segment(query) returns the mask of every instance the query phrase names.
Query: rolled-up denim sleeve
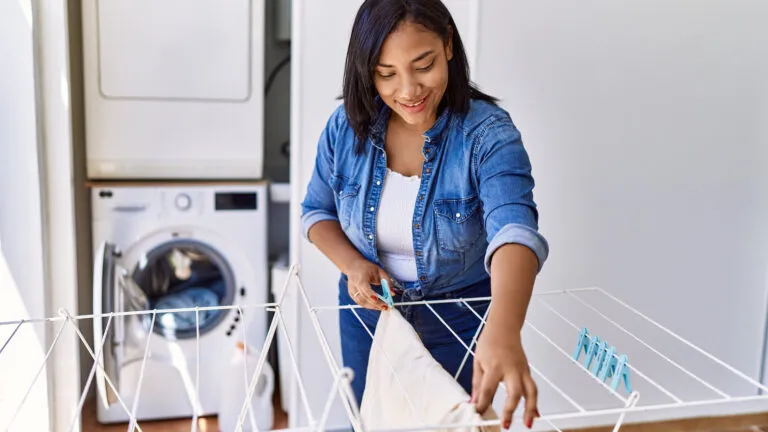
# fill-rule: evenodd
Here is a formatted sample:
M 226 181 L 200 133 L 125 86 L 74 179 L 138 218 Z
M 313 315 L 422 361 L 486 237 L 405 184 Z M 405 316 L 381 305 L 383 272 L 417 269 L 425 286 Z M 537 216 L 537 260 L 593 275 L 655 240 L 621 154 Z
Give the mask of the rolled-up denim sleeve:
M 302 209 L 301 223 L 303 236 L 309 241 L 308 233 L 311 227 L 316 223 L 327 220 L 338 220 L 335 197 L 329 181 L 333 173 L 335 142 L 341 128 L 345 121 L 345 114 L 341 105 L 330 117 L 319 138 L 314 168 L 309 182 L 307 186 L 305 196 L 301 205 Z
M 508 116 L 501 116 L 490 123 L 481 135 L 476 147 L 475 161 L 479 193 L 483 207 L 488 246 L 484 259 L 486 271 L 490 274 L 490 265 L 494 252 L 504 244 L 514 243 L 524 245 L 534 252 L 538 260 L 538 273 L 549 255 L 548 241 L 538 232 L 538 210 L 533 196 L 534 182 L 530 160 L 518 130 Z

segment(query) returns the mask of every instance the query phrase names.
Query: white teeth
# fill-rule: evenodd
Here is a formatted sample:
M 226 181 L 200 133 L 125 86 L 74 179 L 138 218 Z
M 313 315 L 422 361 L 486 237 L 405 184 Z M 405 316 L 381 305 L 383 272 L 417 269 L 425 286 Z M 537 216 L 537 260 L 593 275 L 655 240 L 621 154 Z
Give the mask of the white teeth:
M 415 107 L 421 105 L 424 101 L 426 99 L 423 99 L 413 104 L 406 104 L 404 103 L 402 104 L 408 107 Z

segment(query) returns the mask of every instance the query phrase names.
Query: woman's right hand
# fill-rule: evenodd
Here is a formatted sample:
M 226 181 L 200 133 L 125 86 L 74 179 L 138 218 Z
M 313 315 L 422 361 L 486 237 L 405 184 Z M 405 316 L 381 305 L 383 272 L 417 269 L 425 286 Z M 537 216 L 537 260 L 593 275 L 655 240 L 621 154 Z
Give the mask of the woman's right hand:
M 348 266 L 346 273 L 348 281 L 348 292 L 353 301 L 364 308 L 376 310 L 387 310 L 387 306 L 376 294 L 371 287 L 371 285 L 380 285 L 382 279 L 386 280 L 391 288 L 392 281 L 383 269 L 366 259 L 362 258 L 355 261 Z

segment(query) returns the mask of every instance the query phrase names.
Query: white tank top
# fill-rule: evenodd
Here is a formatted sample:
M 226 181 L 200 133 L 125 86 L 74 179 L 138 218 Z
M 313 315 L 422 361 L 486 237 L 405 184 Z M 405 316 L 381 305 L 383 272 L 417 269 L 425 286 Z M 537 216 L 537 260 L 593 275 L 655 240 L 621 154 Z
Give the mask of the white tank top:
M 376 226 L 379 258 L 385 271 L 393 278 L 403 282 L 417 281 L 418 277 L 413 245 L 412 224 L 415 205 L 421 181 L 418 176 L 406 177 L 396 171 L 387 170 L 376 220 Z

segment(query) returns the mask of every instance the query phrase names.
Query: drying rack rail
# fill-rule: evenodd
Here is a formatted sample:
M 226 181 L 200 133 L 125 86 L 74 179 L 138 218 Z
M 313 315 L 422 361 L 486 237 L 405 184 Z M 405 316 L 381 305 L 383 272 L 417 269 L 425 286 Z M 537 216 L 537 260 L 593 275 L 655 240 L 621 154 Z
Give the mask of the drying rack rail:
M 534 429 L 559 431 L 582 426 L 608 425 L 616 432 L 627 422 L 668 419 L 730 413 L 751 413 L 768 411 L 768 388 L 603 289 L 584 288 L 534 293 L 523 331 L 523 338 L 532 375 L 538 386 L 540 418 L 536 419 Z M 298 393 L 297 397 L 308 424 L 292 427 L 297 431 L 323 431 L 336 426 L 327 424 L 334 403 L 340 401 L 352 427 L 359 432 L 382 432 L 386 430 L 366 428 L 350 385 L 354 377 L 350 369 L 344 368 L 334 352 L 323 317 L 348 312 L 361 321 L 358 306 L 312 305 L 299 275 L 298 266 L 292 265 L 280 298 L 274 303 L 203 308 L 183 308 L 161 311 L 165 313 L 194 312 L 198 323 L 195 343 L 199 354 L 200 344 L 199 314 L 204 311 L 261 308 L 272 313 L 265 342 L 261 348 L 255 370 L 249 377 L 244 366 L 243 381 L 247 394 L 253 395 L 270 347 L 278 334 L 287 340 L 288 357 Z M 51 326 L 53 338 L 29 383 L 15 388 L 17 397 L 0 410 L 0 431 L 23 430 L 17 421 L 21 412 L 29 407 L 28 398 L 43 381 L 47 365 L 64 332 L 74 332 L 93 362 L 68 430 L 74 430 L 82 414 L 87 392 L 96 380 L 103 383 L 100 393 L 108 388 L 118 395 L 118 402 L 131 417 L 127 431 L 142 431 L 141 422 L 136 416 L 149 349 L 158 310 L 129 311 L 99 315 L 72 315 L 61 309 L 57 317 L 0 322 L 0 359 L 14 348 L 14 344 L 24 332 L 35 331 L 35 326 Z M 150 328 L 142 358 L 138 386 L 138 390 L 129 401 L 122 399 L 103 362 L 105 343 L 116 321 L 131 316 L 150 317 Z M 291 332 L 285 328 L 284 303 L 287 290 L 294 290 L 311 322 L 332 378 L 323 407 L 310 407 L 306 385 L 298 365 L 298 353 L 294 352 Z M 472 361 L 475 345 L 488 313 L 478 314 L 471 305 L 490 302 L 488 297 L 395 303 L 396 307 L 410 306 L 421 308 L 437 318 L 465 352 L 460 370 Z M 470 341 L 462 340 L 439 313 L 440 307 L 451 304 L 473 311 L 478 327 Z M 416 425 L 412 427 L 387 429 L 392 432 L 463 429 L 470 427 L 500 426 L 498 419 L 470 425 Z M 98 344 L 83 333 L 78 324 L 83 320 L 107 321 Z M 245 398 L 242 403 L 236 431 L 253 420 Z M 198 354 L 189 397 L 192 405 L 197 398 L 200 367 Z M 499 414 L 506 396 L 501 384 L 492 405 Z M 512 430 L 524 430 L 518 408 L 513 423 Z M 198 419 L 195 413 L 189 430 L 197 431 Z M 242 326 L 244 338 L 248 328 Z
M 615 432 L 633 415 L 640 421 L 671 419 L 733 413 L 743 414 L 768 411 L 767 387 L 698 346 L 601 288 L 579 288 L 534 293 L 523 331 L 531 372 L 539 390 L 539 410 L 541 414 L 534 429 L 560 431 L 564 429 L 599 425 L 612 427 Z M 473 303 L 490 301 L 490 297 L 393 303 L 395 307 L 412 306 L 422 307 L 437 318 L 466 352 L 456 377 L 467 363 L 472 361 L 476 341 L 486 321 L 488 310 L 482 316 L 471 307 Z M 304 301 L 324 349 L 329 368 L 334 373 L 341 371 L 338 360 L 332 355 L 329 342 L 319 317 L 324 313 L 351 313 L 365 327 L 357 306 L 344 305 L 312 306 L 304 294 Z M 457 304 L 474 313 L 478 327 L 471 341 L 463 340 L 437 311 L 437 305 Z M 434 425 L 417 425 L 407 428 L 373 429 L 377 432 L 405 432 L 431 429 Z M 506 395 L 501 384 L 492 405 L 501 414 Z M 522 425 L 522 399 L 513 421 L 513 430 L 527 430 Z M 500 426 L 500 420 L 479 422 L 468 426 Z M 365 431 L 362 419 L 352 417 L 354 425 Z M 469 425 L 439 425 L 443 429 L 464 428 Z M 541 354 L 532 360 L 530 354 L 532 345 Z M 591 362 L 587 361 L 590 345 L 594 345 Z M 590 322 L 588 328 L 576 322 Z M 301 293 L 306 292 L 297 278 Z M 601 364 L 609 366 L 602 372 Z M 374 339 L 373 350 L 378 349 Z M 583 379 L 574 382 L 577 375 Z
M 247 356 L 243 365 L 243 379 L 244 391 L 247 396 L 243 398 L 235 430 L 239 432 L 247 425 L 253 430 L 259 430 L 248 400 L 252 399 L 266 362 L 269 350 L 279 334 L 284 338 L 291 371 L 299 390 L 299 401 L 307 424 L 293 427 L 296 432 L 325 430 L 333 400 L 332 396 L 321 413 L 311 409 L 307 396 L 305 381 L 298 366 L 298 360 L 291 334 L 287 329 L 282 306 L 290 280 L 286 280 L 280 297 L 276 302 L 259 304 L 129 311 L 100 314 L 87 314 L 74 316 L 64 309 L 60 309 L 56 317 L 10 321 L 0 321 L 0 359 L 14 348 L 14 342 L 18 341 L 23 333 L 41 330 L 35 326 L 50 326 L 54 337 L 26 387 L 16 386 L 14 397 L 0 402 L 0 431 L 20 431 L 29 432 L 29 427 L 17 421 L 23 411 L 28 409 L 34 415 L 39 415 L 27 400 L 33 392 L 45 387 L 45 371 L 55 350 L 67 332 L 72 332 L 93 361 L 67 431 L 79 430 L 77 426 L 82 417 L 88 389 L 96 383 L 98 402 L 120 405 L 129 418 L 127 432 L 143 432 L 141 421 L 137 419 L 137 408 L 141 399 L 147 361 L 151 357 L 150 347 L 153 338 L 159 337 L 154 331 L 158 314 L 194 313 L 196 322 L 194 344 L 195 363 L 190 375 L 189 365 L 176 365 L 188 391 L 187 397 L 193 413 L 190 423 L 190 432 L 211 430 L 200 426 L 200 396 L 199 387 L 201 368 L 201 337 L 200 314 L 209 311 L 235 312 L 240 316 L 258 309 L 271 313 L 267 333 L 262 346 L 256 347 L 259 352 L 255 367 L 249 375 L 249 361 Z M 142 353 L 138 358 L 125 358 L 122 365 L 140 361 L 140 372 L 133 397 L 129 399 L 122 397 L 115 379 L 105 366 L 104 352 L 110 349 L 107 342 L 111 334 L 116 332 L 117 323 L 129 317 L 146 319 L 149 323 Z M 86 320 L 93 320 L 94 327 L 103 327 L 103 330 L 95 330 L 93 338 L 83 333 L 80 324 Z M 334 377 L 333 389 L 339 388 L 344 379 L 349 379 L 345 370 Z M 240 327 L 242 341 L 248 340 L 248 324 L 245 319 Z M 110 403 L 107 394 L 110 390 L 115 400 Z M 230 353 L 221 353 L 229 360 Z M 0 388 L 7 384 L 0 381 Z M 297 274 L 292 267 L 291 274 Z

